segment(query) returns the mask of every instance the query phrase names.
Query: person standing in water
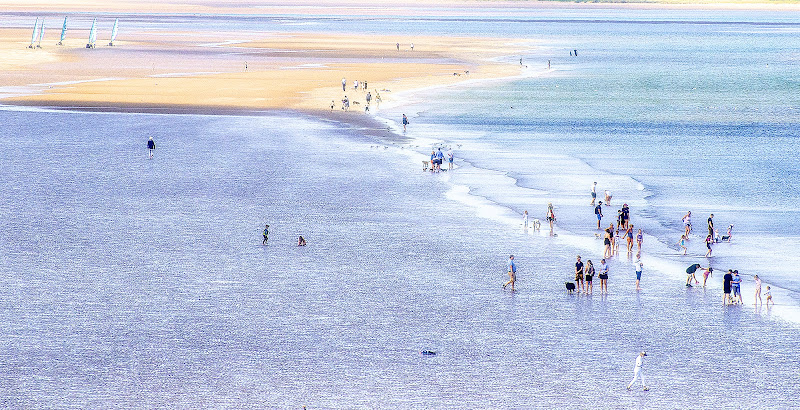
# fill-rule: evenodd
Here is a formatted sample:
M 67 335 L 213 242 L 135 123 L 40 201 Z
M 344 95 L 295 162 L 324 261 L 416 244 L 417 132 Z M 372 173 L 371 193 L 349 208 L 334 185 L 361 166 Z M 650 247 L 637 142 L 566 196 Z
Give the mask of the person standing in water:
M 503 284 L 503 289 L 505 289 L 507 285 L 511 284 L 511 290 L 513 291 L 515 290 L 514 285 L 515 285 L 516 273 L 517 268 L 514 262 L 514 255 L 510 255 L 507 267 L 509 277 L 509 281 Z
M 640 282 L 641 276 L 643 269 L 643 265 L 640 259 L 635 262 L 635 269 L 636 279 L 635 283 L 636 287 L 636 291 L 640 291 Z
M 767 285 L 765 293 L 766 299 L 766 304 L 768 308 L 771 302 L 774 307 L 774 302 L 772 298 L 771 291 L 771 287 L 768 285 Z
M 641 229 L 638 229 L 638 232 L 636 237 L 637 245 L 637 253 L 638 255 L 641 251 L 641 249 L 643 241 L 643 233 Z
M 710 276 L 713 277 L 713 269 L 710 265 L 704 272 L 703 275 L 704 279 L 703 286 L 704 289 L 706 286 L 707 280 Z
M 528 227 L 529 215 L 527 210 L 525 210 L 523 214 L 523 223 L 524 229 L 528 229 Z
M 584 270 L 585 274 L 585 280 L 586 294 L 590 296 L 593 292 L 593 277 L 595 273 L 595 268 L 594 270 L 593 264 L 591 260 L 587 260 L 586 266 Z
M 762 303 L 761 292 L 761 286 L 762 282 L 758 275 L 754 275 L 755 287 L 755 305 L 760 305 L 764 303 Z
M 708 235 L 712 237 L 712 238 L 715 236 L 714 231 L 713 219 L 714 215 L 712 214 L 710 214 L 710 216 L 707 221 L 708 229 Z
M 402 121 L 404 132 L 406 131 L 407 126 L 409 123 L 408 119 L 406 115 L 407 114 L 402 114 Z
M 575 265 L 575 277 L 576 287 L 579 294 L 584 291 L 584 265 L 582 261 L 580 256 L 577 256 L 577 261 Z
M 593 182 L 593 184 L 591 188 L 591 198 L 592 196 L 591 205 L 595 207 L 595 203 L 597 195 L 596 190 L 597 182 Z
M 147 143 L 147 147 L 149 151 L 149 159 L 152 159 L 153 157 L 153 152 L 155 149 L 155 145 L 154 141 L 152 137 L 149 137 L 149 139 Z
M 683 234 L 677 244 L 683 249 L 683 255 L 686 255 L 687 251 L 686 243 L 687 235 L 685 234 Z
M 644 391 L 648 391 L 649 387 L 645 385 L 644 375 L 642 369 L 643 361 L 643 357 L 647 356 L 646 352 L 642 351 L 637 357 L 636 359 L 634 371 L 634 376 L 632 380 L 627 387 L 629 391 L 638 378 L 640 379 L 642 387 Z
M 688 240 L 688 238 L 692 228 L 691 219 L 691 211 L 688 211 L 686 215 L 682 218 L 685 228 L 685 232 L 684 234 Z
M 602 212 L 602 208 L 603 202 L 599 201 L 598 205 L 595 208 L 594 212 L 596 216 L 597 220 L 597 229 L 600 229 L 601 220 L 603 216 Z
M 453 148 L 448 148 L 447 154 L 448 166 L 448 170 L 452 170 L 453 168 L 454 155 L 452 149 Z
M 265 225 L 265 228 L 262 234 L 263 236 L 262 244 L 265 245 L 267 245 L 268 241 L 269 231 L 269 224 Z
M 550 234 L 552 237 L 553 233 L 553 225 L 556 220 L 556 216 L 554 214 L 554 209 L 552 203 L 548 203 L 548 208 L 546 218 L 549 223 L 550 230 Z
M 601 287 L 601 293 L 608 293 L 607 284 L 609 269 L 605 259 L 601 259 L 601 266 L 599 276 Z

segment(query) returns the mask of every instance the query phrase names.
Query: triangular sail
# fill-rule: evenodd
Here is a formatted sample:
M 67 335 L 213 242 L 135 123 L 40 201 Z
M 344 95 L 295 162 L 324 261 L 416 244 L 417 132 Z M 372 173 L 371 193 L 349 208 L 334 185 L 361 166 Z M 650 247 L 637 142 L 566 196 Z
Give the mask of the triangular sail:
M 60 40 L 58 44 L 58 45 L 62 45 L 63 41 L 65 40 L 67 28 L 67 17 L 65 17 L 61 33 Z
M 118 25 L 118 17 L 115 21 L 114 25 L 112 29 L 111 39 L 109 45 L 112 46 L 113 46 L 113 42 L 114 42 L 117 35 Z
M 95 47 L 96 37 L 96 18 L 95 18 L 91 27 L 89 38 L 89 42 L 86 46 L 86 48 L 93 48 Z
M 28 48 L 33 48 L 37 34 L 38 23 L 38 19 L 37 17 L 33 29 L 31 42 Z
M 39 36 L 39 41 L 37 45 L 37 48 L 41 48 L 41 44 L 44 34 L 45 29 L 44 24 L 44 18 L 41 24 Z

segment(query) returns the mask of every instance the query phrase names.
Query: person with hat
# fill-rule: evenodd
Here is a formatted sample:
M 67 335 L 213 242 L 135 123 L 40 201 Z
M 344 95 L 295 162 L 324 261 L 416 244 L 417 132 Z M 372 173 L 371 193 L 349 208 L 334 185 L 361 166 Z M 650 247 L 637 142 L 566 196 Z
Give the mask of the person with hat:
M 627 387 L 629 391 L 638 378 L 640 380 L 644 391 L 648 391 L 649 387 L 645 383 L 644 376 L 642 371 L 642 367 L 643 357 L 647 356 L 646 352 L 642 350 L 639 354 L 636 359 L 634 371 L 634 376 L 632 380 Z

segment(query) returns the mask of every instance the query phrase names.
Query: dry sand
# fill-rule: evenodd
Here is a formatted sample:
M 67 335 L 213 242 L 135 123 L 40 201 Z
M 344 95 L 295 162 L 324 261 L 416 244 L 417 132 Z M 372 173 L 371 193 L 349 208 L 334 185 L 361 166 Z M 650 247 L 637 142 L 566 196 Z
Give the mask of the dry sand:
M 204 110 L 265 110 L 270 109 L 329 110 L 332 99 L 339 106 L 344 95 L 363 104 L 366 90 L 352 91 L 353 80 L 368 81 L 369 91 L 379 90 L 384 102 L 390 101 L 394 92 L 455 83 L 466 79 L 504 77 L 519 74 L 519 64 L 492 62 L 495 57 L 512 54 L 532 45 L 519 40 L 505 39 L 447 38 L 416 37 L 412 38 L 325 34 L 324 38 L 309 34 L 236 33 L 240 43 L 223 44 L 230 34 L 198 39 L 190 33 L 141 33 L 125 36 L 138 41 L 117 41 L 112 48 L 99 39 L 95 49 L 85 49 L 84 33 L 74 29 L 63 47 L 45 43 L 42 49 L 28 49 L 30 31 L 17 29 L 0 30 L 0 85 L 25 88 L 26 95 L 8 96 L 1 101 L 6 104 L 89 107 L 120 109 L 163 109 L 191 107 Z M 341 79 L 347 79 L 347 92 L 342 92 Z M 414 51 L 408 45 L 413 41 Z

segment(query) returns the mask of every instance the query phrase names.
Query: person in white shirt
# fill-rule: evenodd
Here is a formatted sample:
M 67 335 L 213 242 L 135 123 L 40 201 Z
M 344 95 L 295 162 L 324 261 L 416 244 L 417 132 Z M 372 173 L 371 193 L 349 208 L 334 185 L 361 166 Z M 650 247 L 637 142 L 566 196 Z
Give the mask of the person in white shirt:
M 640 379 L 644 391 L 648 391 L 650 389 L 645 384 L 644 376 L 642 370 L 642 365 L 643 357 L 647 356 L 646 352 L 643 351 L 637 356 L 634 371 L 634 376 L 632 380 L 627 387 L 629 391 L 635 382 L 636 382 L 637 378 Z
M 527 210 L 525 210 L 523 214 L 523 225 L 526 230 L 528 227 L 529 219 L 529 215 Z

